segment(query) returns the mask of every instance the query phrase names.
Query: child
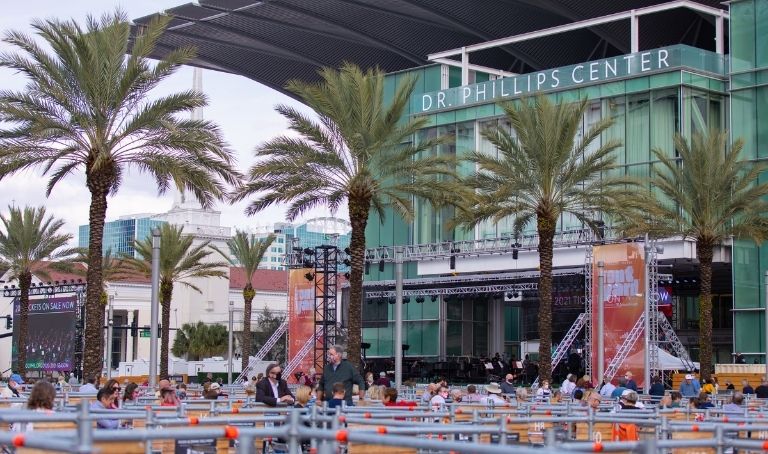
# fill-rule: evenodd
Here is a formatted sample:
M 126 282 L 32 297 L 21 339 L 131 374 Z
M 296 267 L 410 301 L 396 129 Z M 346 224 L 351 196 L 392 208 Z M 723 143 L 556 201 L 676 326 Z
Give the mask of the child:
M 333 395 L 332 399 L 328 400 L 328 408 L 333 408 L 340 407 L 345 398 L 345 393 L 346 391 L 344 383 L 338 382 L 333 384 L 332 391 L 333 391 Z

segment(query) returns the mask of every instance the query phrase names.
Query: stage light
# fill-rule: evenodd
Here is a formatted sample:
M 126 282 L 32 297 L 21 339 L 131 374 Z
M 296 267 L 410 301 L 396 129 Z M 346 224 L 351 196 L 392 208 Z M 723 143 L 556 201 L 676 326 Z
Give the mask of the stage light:
M 370 273 L 370 261 L 365 261 L 364 267 L 364 271 L 365 275 L 369 275 Z
M 313 281 L 315 276 L 313 273 L 309 272 L 308 272 L 303 276 L 309 281 Z
M 55 285 L 59 285 L 59 281 L 57 280 L 55 281 L 54 282 Z
M 303 262 L 304 267 L 306 268 L 310 268 L 314 267 L 315 264 L 311 260 L 305 259 Z
M 403 303 L 406 304 L 410 302 L 410 298 L 409 296 L 405 296 L 404 298 L 403 296 Z
M 384 270 L 385 261 L 383 259 L 379 261 L 379 265 L 378 266 L 379 272 L 383 272 Z
M 425 297 L 420 295 L 415 298 L 416 303 L 418 303 L 420 304 L 425 302 Z
M 82 283 L 82 279 L 78 278 L 80 279 L 77 279 L 77 283 Z
M 346 280 L 350 280 L 351 274 L 349 272 L 345 272 L 344 275 L 344 276 Z
M 351 255 L 351 249 L 348 247 L 347 246 L 344 250 L 344 253 L 348 255 Z
M 315 250 L 310 248 L 306 248 L 304 249 L 304 253 L 305 255 L 309 255 L 311 256 L 315 254 Z
M 350 259 L 344 259 L 342 263 L 346 266 L 351 266 L 351 264 L 352 264 Z
M 438 298 L 438 296 L 436 295 L 432 295 L 431 297 L 431 301 L 434 302 L 436 302 Z
M 390 304 L 394 305 L 395 303 L 395 298 L 391 297 L 389 299 L 389 304 Z

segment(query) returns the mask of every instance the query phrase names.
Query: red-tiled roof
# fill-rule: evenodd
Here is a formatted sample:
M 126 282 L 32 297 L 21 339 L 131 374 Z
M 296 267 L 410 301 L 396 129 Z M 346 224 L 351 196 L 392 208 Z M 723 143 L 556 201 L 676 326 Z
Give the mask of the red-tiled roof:
M 74 280 L 75 281 L 80 280 L 85 281 L 86 268 L 82 264 L 76 263 L 72 267 L 76 272 L 65 272 L 57 270 L 51 268 L 51 262 L 41 262 L 34 265 L 32 269 L 33 274 L 39 279 L 46 282 L 50 281 L 53 282 L 57 281 L 61 282 Z M 40 274 L 41 271 L 48 274 L 44 279 Z
M 288 271 L 284 270 L 273 270 L 259 269 L 252 274 L 252 284 L 255 290 L 281 292 L 287 292 Z M 243 267 L 230 267 L 230 278 L 229 285 L 230 289 L 244 289 L 246 282 L 246 274 Z

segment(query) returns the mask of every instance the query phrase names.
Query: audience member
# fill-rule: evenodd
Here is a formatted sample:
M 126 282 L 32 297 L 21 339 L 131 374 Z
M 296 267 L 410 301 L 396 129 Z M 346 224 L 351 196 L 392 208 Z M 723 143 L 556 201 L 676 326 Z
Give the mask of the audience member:
M 382 371 L 379 373 L 379 377 L 375 383 L 376 385 L 386 387 L 384 388 L 389 387 L 391 386 L 391 382 L 389 378 L 387 376 L 386 372 Z
M 480 402 L 486 405 L 504 405 L 507 403 L 501 395 L 502 393 L 501 387 L 497 383 L 493 382 L 485 386 L 485 389 L 488 395 Z
M 743 381 L 742 379 L 742 386 L 743 384 L 742 393 L 745 395 L 750 394 L 754 394 L 755 392 L 753 387 L 749 384 L 748 380 L 744 379 Z
M 261 402 L 273 407 L 282 404 L 290 405 L 294 404 L 295 399 L 289 389 L 286 381 L 282 377 L 282 367 L 278 364 L 274 363 L 267 366 L 265 373 L 266 377 L 261 380 L 256 386 L 256 402 Z
M 700 387 L 696 386 L 697 382 L 694 382 L 694 376 L 691 374 L 686 374 L 684 380 L 681 382 L 679 390 L 683 397 L 697 397 L 701 391 Z
M 33 387 L 29 395 L 27 403 L 27 409 L 42 412 L 49 412 L 53 410 L 54 403 L 56 395 L 56 390 L 50 383 L 44 380 L 39 380 Z M 33 423 L 20 423 L 16 422 L 11 425 L 11 430 L 15 432 L 27 432 L 33 430 Z
M 337 382 L 332 385 L 332 398 L 327 401 L 328 408 L 332 408 L 341 407 L 343 402 L 345 401 L 346 387 L 344 383 L 340 382 Z
M 111 389 L 104 387 L 97 392 L 96 401 L 92 402 L 90 406 L 90 410 L 114 410 L 113 405 L 116 395 Z M 106 429 L 119 429 L 119 419 L 105 419 L 96 420 L 97 428 Z
M 467 394 L 463 398 L 463 402 L 468 403 L 478 403 L 482 401 L 483 397 L 477 393 L 476 385 L 467 385 Z
M 722 407 L 722 413 L 743 414 L 744 412 L 743 401 L 744 403 L 744 395 L 739 392 L 734 392 L 730 402 Z

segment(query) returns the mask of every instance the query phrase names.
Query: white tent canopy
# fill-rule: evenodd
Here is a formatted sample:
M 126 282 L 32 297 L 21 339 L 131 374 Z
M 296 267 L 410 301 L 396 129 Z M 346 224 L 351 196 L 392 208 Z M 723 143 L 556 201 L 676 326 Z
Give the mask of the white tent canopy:
M 689 368 L 683 360 L 658 347 L 656 347 L 658 351 L 659 365 L 661 370 L 667 371 L 670 370 L 678 370 L 685 371 L 689 369 Z M 628 358 L 629 362 L 635 364 L 642 363 L 644 351 L 641 351 L 636 353 Z M 700 366 L 698 362 L 692 362 L 695 368 L 699 369 Z

